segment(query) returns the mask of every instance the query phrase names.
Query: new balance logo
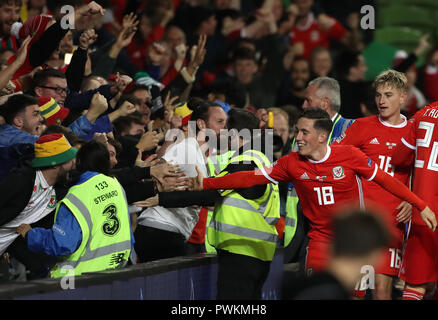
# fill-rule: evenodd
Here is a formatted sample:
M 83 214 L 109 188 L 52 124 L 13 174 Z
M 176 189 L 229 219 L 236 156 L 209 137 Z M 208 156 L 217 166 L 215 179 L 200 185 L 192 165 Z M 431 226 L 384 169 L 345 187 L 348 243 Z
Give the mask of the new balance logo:
M 306 172 L 305 173 L 301 175 L 300 179 L 310 179 Z
M 376 139 L 378 138 L 374 138 L 374 139 L 370 141 L 370 144 L 380 144 L 378 140 Z
M 121 264 L 124 261 L 125 253 L 116 253 L 111 256 L 110 265 L 111 266 L 115 265 L 117 266 Z

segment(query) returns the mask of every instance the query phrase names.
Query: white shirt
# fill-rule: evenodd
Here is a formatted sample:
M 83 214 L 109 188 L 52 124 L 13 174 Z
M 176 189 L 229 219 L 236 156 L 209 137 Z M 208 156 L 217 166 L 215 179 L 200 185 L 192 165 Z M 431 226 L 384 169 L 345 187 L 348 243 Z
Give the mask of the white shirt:
M 138 218 L 138 223 L 144 226 L 148 226 L 181 233 L 187 240 L 191 235 L 194 228 L 198 220 L 198 216 L 200 209 L 194 209 L 193 207 L 177 208 L 165 208 L 158 206 L 145 209 Z M 206 164 L 206 160 L 198 143 L 195 138 L 187 138 L 179 143 L 173 145 L 168 149 L 163 157 L 168 162 L 172 162 L 175 164 L 196 164 L 204 176 L 208 176 Z
M 0 254 L 3 254 L 9 245 L 20 235 L 15 232 L 17 227 L 22 224 L 31 224 L 40 220 L 54 210 L 56 205 L 56 196 L 53 186 L 49 186 L 41 171 L 37 171 L 31 198 L 23 211 L 11 221 L 5 224 L 0 227 Z

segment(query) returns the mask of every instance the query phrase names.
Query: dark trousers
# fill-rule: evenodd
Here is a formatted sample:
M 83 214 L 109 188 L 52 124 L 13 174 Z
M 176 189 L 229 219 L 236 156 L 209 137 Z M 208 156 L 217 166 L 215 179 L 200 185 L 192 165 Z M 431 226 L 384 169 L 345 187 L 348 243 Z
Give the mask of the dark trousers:
M 309 240 L 307 234 L 310 228 L 307 218 L 303 215 L 301 205 L 299 202 L 298 204 L 297 228 L 294 236 L 288 246 L 284 247 L 284 262 L 285 264 L 298 262 L 300 267 L 300 272 L 303 276 L 305 273 L 305 263 L 307 252 L 307 246 Z
M 268 276 L 271 261 L 266 262 L 255 258 L 243 255 L 228 252 L 228 251 L 217 249 L 218 265 L 217 294 L 216 300 L 260 300 L 261 296 L 262 288 Z
M 206 252 L 205 245 L 204 243 L 200 244 L 190 242 L 186 242 L 185 247 L 185 254 L 188 255 L 192 255 Z
M 33 252 L 28 249 L 26 240 L 19 235 L 14 241 L 7 249 L 6 251 L 12 256 L 23 264 L 29 272 L 27 275 L 27 280 L 31 280 L 43 278 L 47 277 L 49 275 L 49 271 L 56 263 L 56 257 L 48 256 L 43 253 L 37 253 Z
M 151 261 L 179 256 L 184 256 L 186 246 L 184 237 L 181 233 L 172 232 L 146 226 L 138 225 L 134 234 L 135 239 L 135 243 L 134 247 L 140 262 L 141 263 Z

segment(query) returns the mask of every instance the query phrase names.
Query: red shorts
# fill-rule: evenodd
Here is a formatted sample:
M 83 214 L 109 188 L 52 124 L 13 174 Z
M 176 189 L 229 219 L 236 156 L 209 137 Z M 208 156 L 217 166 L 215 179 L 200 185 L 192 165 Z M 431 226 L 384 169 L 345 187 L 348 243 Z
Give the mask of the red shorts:
M 403 246 L 403 242 L 405 229 L 405 223 L 396 225 L 392 230 L 393 237 L 391 245 L 383 250 L 381 262 L 375 266 L 375 274 L 383 274 L 391 276 L 398 276 L 401 264 Z M 366 290 L 362 290 L 357 286 L 359 289 L 354 290 L 353 296 L 360 298 L 364 298 Z
M 306 275 L 310 276 L 312 273 L 321 271 L 326 269 L 329 263 L 330 258 L 330 254 L 331 244 L 328 242 L 318 241 L 314 241 L 310 240 L 308 245 L 306 249 L 307 250 L 306 259 L 305 269 Z M 357 297 L 364 297 L 365 291 L 358 290 L 351 294 Z
M 307 252 L 306 257 L 306 261 L 305 266 L 306 274 L 309 275 L 315 272 L 321 271 L 326 269 L 328 265 L 330 257 L 330 249 L 331 244 L 329 242 L 310 240 L 306 249 Z
M 400 278 L 406 282 L 412 284 L 424 284 L 430 282 L 438 281 L 438 232 L 432 232 L 428 227 L 412 224 L 409 232 L 405 249 L 403 254 L 402 263 L 400 271 Z
M 383 274 L 393 276 L 398 276 L 401 264 L 405 227 L 405 223 L 399 224 L 393 229 L 394 235 L 393 241 L 390 246 L 384 249 L 384 251 L 381 263 L 375 267 L 378 274 Z

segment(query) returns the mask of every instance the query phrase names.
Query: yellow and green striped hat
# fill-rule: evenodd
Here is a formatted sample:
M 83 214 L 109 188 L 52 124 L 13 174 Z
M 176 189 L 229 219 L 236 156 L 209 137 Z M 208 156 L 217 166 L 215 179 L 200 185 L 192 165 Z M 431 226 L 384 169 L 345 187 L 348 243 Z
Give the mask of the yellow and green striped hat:
M 182 124 L 183 126 L 187 124 L 190 121 L 193 111 L 189 109 L 187 103 L 182 103 L 177 106 L 176 107 L 174 113 L 175 116 L 181 116 L 182 118 Z
M 38 97 L 38 104 L 40 108 L 40 112 L 42 117 L 46 118 L 46 124 L 48 125 L 57 124 L 61 124 L 64 119 L 68 116 L 70 109 L 62 107 L 51 97 Z
M 34 149 L 35 153 L 35 157 L 32 161 L 32 167 L 46 167 L 58 165 L 70 161 L 76 157 L 77 149 L 71 146 L 63 134 L 57 133 L 42 136 L 35 142 Z

